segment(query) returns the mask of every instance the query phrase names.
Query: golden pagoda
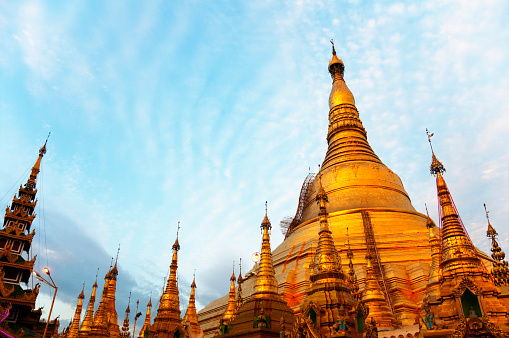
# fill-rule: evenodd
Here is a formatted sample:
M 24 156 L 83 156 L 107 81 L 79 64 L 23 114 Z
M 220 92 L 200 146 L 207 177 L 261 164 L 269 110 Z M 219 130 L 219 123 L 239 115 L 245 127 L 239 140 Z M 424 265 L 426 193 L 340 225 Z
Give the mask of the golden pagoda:
M 223 322 L 228 323 L 229 323 L 235 312 L 236 306 L 236 295 L 235 282 L 236 280 L 235 273 L 233 270 L 232 275 L 230 278 L 231 285 L 230 286 L 229 296 L 227 308 L 223 316 Z
M 160 299 L 159 306 L 154 322 L 150 327 L 148 336 L 151 338 L 159 338 L 174 337 L 174 335 L 185 335 L 185 330 L 180 315 L 181 311 L 180 310 L 179 293 L 177 285 L 177 276 L 178 260 L 177 253 L 180 248 L 177 233 L 177 237 L 172 247 L 173 253 L 172 261 L 170 265 L 170 273 L 165 290 Z
M 75 312 L 75 314 L 71 323 L 67 336 L 67 338 L 74 338 L 78 336 L 79 330 L 79 326 L 81 317 L 81 313 L 83 304 L 83 299 L 85 298 L 84 291 L 84 285 L 83 283 L 83 288 L 79 296 L 78 297 L 78 303 Z
M 394 317 L 404 325 L 413 325 L 419 315 L 421 302 L 425 295 L 431 261 L 427 224 L 427 217 L 414 209 L 399 177 L 382 163 L 369 145 L 366 132 L 359 117 L 354 98 L 344 79 L 344 62 L 338 57 L 334 45 L 328 69 L 332 79 L 332 87 L 329 99 L 329 123 L 327 137 L 328 149 L 318 174 L 322 181 L 310 174 L 303 183 L 296 215 L 289 224 L 284 240 L 273 252 L 275 274 L 279 292 L 298 315 L 311 284 L 309 267 L 312 263 L 319 239 L 320 224 L 319 207 L 314 201 L 321 184 L 328 197 L 328 223 L 335 245 L 342 248 L 349 239 L 352 252 L 356 254 L 352 261 L 360 290 L 364 290 L 366 282 L 364 257 L 368 254 L 372 257 L 373 270 Z M 223 298 L 211 303 L 199 312 L 200 323 L 207 323 L 207 328 L 202 325 L 206 335 L 212 335 L 214 330 L 208 326 L 213 322 L 218 323 L 227 300 Z M 249 277 L 243 284 L 244 297 L 249 298 L 254 291 L 254 286 Z M 345 250 L 339 252 L 341 259 L 347 259 Z M 345 235 L 348 227 L 350 236 Z
M 291 327 L 295 321 L 293 311 L 288 306 L 278 293 L 278 287 L 274 271 L 272 256 L 270 245 L 270 231 L 272 227 L 268 217 L 266 208 L 265 216 L 261 224 L 262 236 L 262 246 L 260 256 L 260 260 L 254 286 L 254 292 L 248 300 L 246 300 L 238 310 L 227 332 L 222 332 L 219 334 L 229 337 L 279 337 L 282 323 L 286 323 Z
M 93 322 L 89 332 L 83 331 L 82 336 L 89 337 L 109 337 L 120 338 L 120 329 L 118 323 L 118 319 L 115 304 L 116 282 L 118 271 L 117 267 L 118 253 L 117 254 L 117 259 L 112 269 L 110 264 L 109 272 L 105 276 L 105 283 L 102 292 L 102 294 L 98 309 L 95 313 Z
M 499 298 L 501 293 L 479 256 L 478 252 L 472 243 L 455 207 L 451 195 L 443 177 L 445 169 L 441 162 L 437 159 L 432 148 L 432 162 L 430 169 L 432 175 L 436 176 L 436 181 L 441 219 L 439 266 L 441 272 L 437 297 L 428 296 L 423 305 L 424 315 L 421 326 L 423 337 L 446 337 L 450 335 L 454 337 L 483 336 L 498 337 L 504 336 L 503 332 L 509 333 L 509 326 L 508 309 Z M 432 136 L 428 134 L 428 139 Z M 430 278 L 430 283 L 434 282 Z
M 372 264 L 372 259 L 369 255 L 365 257 L 367 261 L 366 268 L 366 278 L 365 287 L 362 294 L 362 298 L 361 302 L 370 310 L 367 318 L 370 322 L 372 318 L 376 322 L 377 326 L 387 329 L 393 329 L 401 325 L 396 319 L 389 306 L 384 294 L 381 289 Z
M 151 296 L 147 305 L 147 310 L 145 319 L 142 327 L 140 331 L 138 336 L 139 338 L 143 338 L 148 337 L 148 330 L 150 326 L 151 320 L 151 309 L 152 305 L 151 300 Z
M 185 315 L 183 319 L 184 324 L 186 328 L 186 332 L 188 337 L 193 338 L 203 338 L 204 334 L 198 322 L 198 320 L 195 302 L 195 291 L 196 287 L 195 276 L 193 276 L 193 281 L 191 285 L 191 290 L 188 307 Z
M 300 318 L 297 320 L 301 331 L 307 332 L 308 336 L 317 335 L 324 337 L 338 336 L 345 337 L 355 337 L 359 335 L 355 320 L 357 301 L 352 294 L 352 290 L 343 271 L 340 257 L 334 243 L 327 219 L 328 215 L 326 208 L 328 197 L 321 184 L 319 176 L 319 190 L 315 198 L 319 206 L 319 219 L 320 227 L 318 243 L 310 270 L 311 272 L 310 279 L 311 283 L 301 307 Z M 309 325 L 307 318 L 311 319 L 313 325 Z
M 97 282 L 97 276 L 96 274 L 96 279 L 93 285 L 93 287 L 86 313 L 83 321 L 79 330 L 78 335 L 80 337 L 87 337 L 89 332 L 90 332 L 93 324 L 94 309 L 95 303 L 96 293 L 98 285 Z

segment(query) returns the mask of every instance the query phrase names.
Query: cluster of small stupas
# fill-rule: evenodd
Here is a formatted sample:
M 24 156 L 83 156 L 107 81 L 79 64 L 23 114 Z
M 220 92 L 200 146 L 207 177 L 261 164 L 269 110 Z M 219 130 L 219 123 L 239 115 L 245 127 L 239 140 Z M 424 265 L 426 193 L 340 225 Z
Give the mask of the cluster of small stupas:
M 178 237 L 172 247 L 173 253 L 168 280 L 160 299 L 155 319 L 151 319 L 151 299 L 148 304 L 145 320 L 137 337 L 285 337 L 405 338 L 424 337 L 509 337 L 509 270 L 505 255 L 497 241 L 497 232 L 488 219 L 487 235 L 493 244 L 491 257 L 475 248 L 462 222 L 443 177 L 445 169 L 432 150 L 431 174 L 436 177 L 440 216 L 439 228 L 428 216 L 415 211 L 399 177 L 383 164 L 370 147 L 353 97 L 344 80 L 344 64 L 337 56 L 333 45 L 333 55 L 328 68 L 333 80 L 329 103 L 328 151 L 318 174 L 305 180 L 296 215 L 289 224 L 284 241 L 272 252 L 270 242 L 271 224 L 266 211 L 261 226 L 262 243 L 259 260 L 248 273 L 230 276 L 230 294 L 213 302 L 197 313 L 195 302 L 196 281 L 193 277 L 189 302 L 185 315 L 181 316 L 177 278 L 179 242 Z M 131 337 L 128 305 L 122 327 L 119 326 L 115 305 L 115 295 L 118 270 L 116 261 L 106 275 L 99 306 L 94 314 L 97 284 L 94 284 L 84 319 L 80 322 L 85 291 L 79 295 L 75 315 L 65 333 L 66 337 Z M 32 203 L 28 216 L 33 210 L 35 192 L 22 196 L 20 187 L 20 199 L 25 203 Z M 13 219 L 20 202 L 14 200 L 7 219 Z M 3 241 L 3 257 L 9 257 L 12 245 Z M 4 300 L 7 280 L 3 274 L 0 293 Z M 4 222 L 4 232 L 13 238 L 10 223 Z M 21 281 L 26 283 L 27 275 L 21 272 Z M 19 306 L 13 301 L 11 308 Z M 0 304 L 7 307 L 5 300 Z

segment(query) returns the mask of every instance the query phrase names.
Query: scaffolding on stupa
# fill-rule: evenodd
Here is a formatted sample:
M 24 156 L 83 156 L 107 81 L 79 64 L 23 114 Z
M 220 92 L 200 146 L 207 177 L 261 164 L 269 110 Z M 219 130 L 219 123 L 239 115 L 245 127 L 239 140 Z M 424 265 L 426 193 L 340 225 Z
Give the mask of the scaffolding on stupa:
M 362 214 L 363 223 L 368 256 L 372 259 L 373 270 L 382 289 L 389 306 L 390 310 L 394 313 L 391 300 L 388 291 L 386 283 L 384 271 L 381 262 L 379 254 L 377 248 L 373 228 L 369 214 L 367 210 L 362 210 L 361 214 Z
M 309 173 L 305 179 L 302 186 L 300 193 L 298 207 L 296 213 L 294 217 L 286 216 L 280 223 L 280 227 L 282 232 L 286 239 L 291 233 L 302 221 L 302 213 L 309 194 L 309 187 L 310 185 L 316 177 L 316 173 Z

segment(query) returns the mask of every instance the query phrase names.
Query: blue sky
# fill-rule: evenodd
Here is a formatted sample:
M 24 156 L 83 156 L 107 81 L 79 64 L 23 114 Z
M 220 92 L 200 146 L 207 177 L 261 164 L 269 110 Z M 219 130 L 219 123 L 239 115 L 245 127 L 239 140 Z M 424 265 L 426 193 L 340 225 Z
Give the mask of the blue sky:
M 502 0 L 458 2 L 267 1 L 245 2 L 219 1 L 150 1 L 0 2 L 0 194 L 2 206 L 9 204 L 24 172 L 31 167 L 49 131 L 51 135 L 38 184 L 39 190 L 33 254 L 38 254 L 37 269 L 49 264 L 59 288 L 55 311 L 64 322 L 71 317 L 84 280 L 87 300 L 98 268 L 101 281 L 120 242 L 117 312 L 122 319 L 129 292 L 145 307 L 151 292 L 157 300 L 167 272 L 178 221 L 181 221 L 179 265 L 182 304 L 187 307 L 188 286 L 196 269 L 198 309 L 228 292 L 232 261 L 247 261 L 260 244 L 259 225 L 264 215 L 264 202 L 268 200 L 273 248 L 282 241 L 278 221 L 295 213 L 300 187 L 309 169 L 315 172 L 325 155 L 330 78 L 327 72 L 331 37 L 346 66 L 345 79 L 353 93 L 371 145 L 384 163 L 401 177 L 416 209 L 424 213 L 424 202 L 437 221 L 435 180 L 429 174 L 430 153 L 424 128 L 434 131 L 434 150 L 447 169 L 445 177 L 462 218 L 475 244 L 489 253 L 483 202 L 487 205 L 505 251 L 509 254 L 509 162 L 507 137 L 509 129 L 509 60 L 508 2 Z M 43 286 L 37 305 L 49 308 L 51 290 Z

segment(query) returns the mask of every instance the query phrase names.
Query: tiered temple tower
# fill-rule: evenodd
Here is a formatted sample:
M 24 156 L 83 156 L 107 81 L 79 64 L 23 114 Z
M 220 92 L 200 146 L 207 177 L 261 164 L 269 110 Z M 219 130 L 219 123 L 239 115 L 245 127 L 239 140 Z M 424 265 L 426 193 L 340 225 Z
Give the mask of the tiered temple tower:
M 118 273 L 117 264 L 117 260 L 114 265 L 105 276 L 105 283 L 103 288 L 102 295 L 97 311 L 95 313 L 93 323 L 87 337 L 94 338 L 104 337 L 119 338 L 120 336 L 120 329 L 118 323 L 118 319 L 115 304 L 116 282 Z
M 262 241 L 261 256 L 256 277 L 254 288 L 254 292 L 249 299 L 245 301 L 236 313 L 228 332 L 224 332 L 224 337 L 279 337 L 282 325 L 285 322 L 290 328 L 295 321 L 293 311 L 288 306 L 278 293 L 278 287 L 274 271 L 272 256 L 270 245 L 270 235 L 271 225 L 266 212 L 265 216 L 261 224 L 261 228 L 263 236 Z
M 177 235 L 175 242 L 172 247 L 173 251 L 172 261 L 170 265 L 170 273 L 165 290 L 160 299 L 160 302 L 154 322 L 149 329 L 149 337 L 158 338 L 173 338 L 177 331 L 182 335 L 186 333 L 180 317 L 180 310 L 179 293 L 177 285 L 177 280 L 178 258 L 177 253 L 180 248 Z
M 28 260 L 28 254 L 36 231 L 30 231 L 32 223 L 36 216 L 34 210 L 37 202 L 36 197 L 37 190 L 36 185 L 37 177 L 40 170 L 41 161 L 46 151 L 46 141 L 39 151 L 39 155 L 24 186 L 20 186 L 17 196 L 14 196 L 10 207 L 7 207 L 4 218 L 3 227 L 0 231 L 0 313 L 4 314 L 9 311 L 8 315 L 0 326 L 0 330 L 14 336 L 24 333 L 23 328 L 38 331 L 38 324 L 41 314 L 41 310 L 34 310 L 39 288 L 39 284 L 33 289 L 24 289 L 21 284 L 27 285 L 34 266 L 36 256 Z
M 432 163 L 430 169 L 431 173 L 435 176 L 440 206 L 441 226 L 439 265 L 440 269 L 439 292 L 437 297 L 432 297 L 433 293 L 428 296 L 423 306 L 425 312 L 423 337 L 445 337 L 451 335 L 455 337 L 474 336 L 497 336 L 502 333 L 498 329 L 509 332 L 508 308 L 498 299 L 501 290 L 496 286 L 487 269 L 482 262 L 463 225 L 453 202 L 452 197 L 442 175 L 445 171 L 444 167 L 432 151 Z M 430 278 L 430 283 L 434 282 Z
M 139 333 L 139 338 L 143 338 L 148 337 L 148 330 L 150 326 L 151 320 L 151 306 L 152 308 L 151 297 L 147 305 L 147 310 L 145 319 L 142 327 Z
M 90 331 L 93 324 L 94 315 L 94 311 L 95 301 L 97 288 L 98 286 L 97 281 L 97 277 L 96 275 L 96 279 L 93 285 L 93 287 L 86 313 L 82 323 L 79 331 L 78 334 L 79 337 L 87 337 Z
M 185 315 L 183 321 L 186 328 L 187 335 L 191 338 L 203 338 L 204 334 L 198 322 L 198 320 L 195 302 L 195 292 L 196 286 L 195 277 L 193 277 L 193 281 L 191 285 L 191 290 L 188 307 Z
M 78 303 L 75 312 L 75 314 L 71 323 L 67 336 L 67 338 L 76 338 L 78 335 L 79 331 L 79 327 L 81 318 L 81 314 L 83 305 L 83 299 L 85 298 L 84 291 L 84 284 L 81 292 L 78 297 Z
M 307 336 L 314 336 L 329 337 L 334 334 L 343 337 L 356 337 L 359 329 L 356 325 L 355 317 L 357 305 L 357 301 L 352 294 L 351 286 L 347 282 L 346 276 L 342 268 L 341 259 L 334 243 L 328 223 L 328 214 L 326 208 L 328 197 L 320 182 L 319 176 L 319 189 L 315 199 L 319 206 L 319 216 L 320 230 L 318 243 L 312 264 L 310 278 L 311 284 L 301 307 L 301 313 L 298 321 L 301 331 L 310 331 Z M 307 318 L 310 318 L 313 325 L 309 325 Z

